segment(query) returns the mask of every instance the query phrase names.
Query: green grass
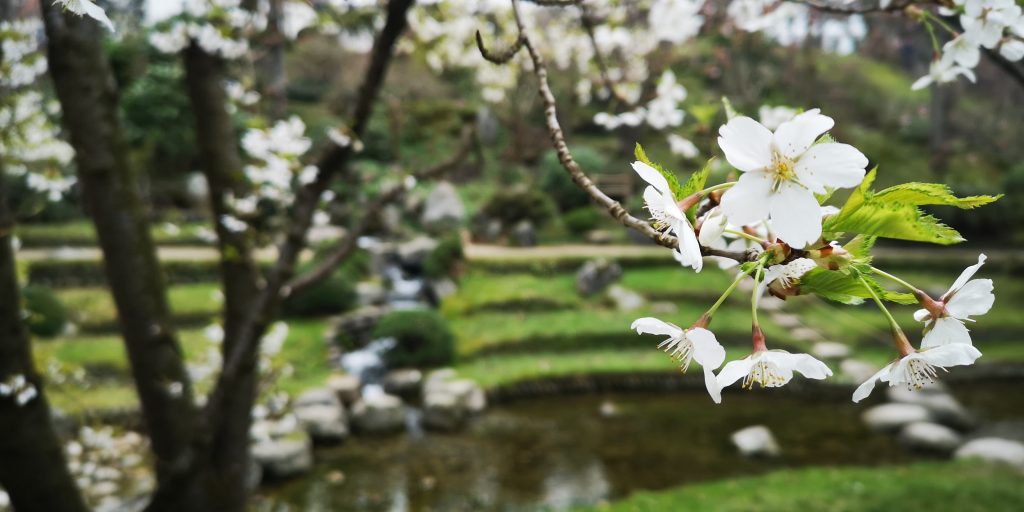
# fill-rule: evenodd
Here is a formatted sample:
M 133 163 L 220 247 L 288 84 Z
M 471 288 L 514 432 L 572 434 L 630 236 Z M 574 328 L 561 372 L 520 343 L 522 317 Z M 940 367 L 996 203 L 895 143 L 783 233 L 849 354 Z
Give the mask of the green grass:
M 58 296 L 68 307 L 72 315 L 71 321 L 87 332 L 116 332 L 117 311 L 109 289 L 98 287 L 87 288 L 68 288 L 55 290 Z M 176 318 L 185 322 L 199 322 L 214 318 L 221 311 L 222 301 L 219 285 L 211 283 L 172 285 L 168 290 L 171 309 Z
M 1024 479 L 1019 472 L 1006 467 L 985 465 L 977 463 L 923 463 L 900 467 L 856 468 L 813 468 L 777 471 L 766 475 L 682 487 L 665 491 L 638 493 L 624 500 L 607 505 L 580 509 L 620 512 L 666 511 L 671 510 L 730 512 L 781 512 L 826 510 L 830 512 L 878 512 L 896 510 L 978 512 L 1018 511 L 1024 503 Z
M 83 246 L 94 246 L 98 244 L 93 224 L 87 220 L 79 220 L 62 223 L 32 224 L 19 224 L 16 229 L 16 234 L 24 247 Z M 210 245 L 197 234 L 203 229 L 209 229 L 209 225 L 205 223 L 188 223 L 176 224 L 179 229 L 178 233 L 170 233 L 163 222 L 152 224 L 151 232 L 156 243 L 162 245 Z
M 529 379 L 563 376 L 609 373 L 626 373 L 650 371 L 671 371 L 679 366 L 667 355 L 650 347 L 642 349 L 601 349 L 581 350 L 570 352 L 548 352 L 484 356 L 457 365 L 456 370 L 462 376 L 473 380 L 485 388 L 491 388 Z M 693 363 L 690 372 L 699 372 L 699 365 Z

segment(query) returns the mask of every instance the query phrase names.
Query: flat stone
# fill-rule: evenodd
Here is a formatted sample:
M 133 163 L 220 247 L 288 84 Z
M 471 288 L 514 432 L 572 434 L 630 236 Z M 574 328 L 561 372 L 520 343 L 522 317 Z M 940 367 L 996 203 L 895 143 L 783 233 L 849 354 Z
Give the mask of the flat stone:
M 402 431 L 405 427 L 405 412 L 404 407 L 399 397 L 382 393 L 376 395 L 365 397 L 354 404 L 352 408 L 352 423 L 358 431 L 370 433 L 386 433 Z
M 334 374 L 329 377 L 327 381 L 327 385 L 345 405 L 350 405 L 356 402 L 360 397 L 361 382 L 358 376 L 346 374 Z
M 454 280 L 447 278 L 429 280 L 429 289 L 434 299 L 438 302 L 440 302 L 451 296 L 455 295 L 458 291 L 458 287 Z
M 423 375 L 421 371 L 416 369 L 397 369 L 388 372 L 383 379 L 383 388 L 389 394 L 405 397 L 414 397 L 420 394 L 423 383 Z
M 649 303 L 650 308 L 653 313 L 665 315 L 669 314 L 673 314 L 678 312 L 678 307 L 675 303 L 663 301 Z
M 931 415 L 925 407 L 916 404 L 894 403 L 888 403 L 871 407 L 862 414 L 862 420 L 870 427 L 877 430 L 897 430 L 908 424 L 918 422 L 926 422 L 932 419 Z
M 298 408 L 313 406 L 341 406 L 341 401 L 334 390 L 329 387 L 315 388 L 304 391 L 294 400 L 293 407 Z
M 1024 443 L 1011 440 L 993 437 L 980 438 L 969 441 L 960 447 L 954 454 L 955 459 L 978 459 L 993 462 L 1005 463 L 1018 468 L 1024 469 Z
M 398 245 L 396 252 L 399 259 L 404 266 L 411 267 L 417 267 L 421 266 L 427 255 L 436 248 L 439 242 L 432 238 L 424 236 L 419 236 L 411 240 Z
M 310 471 L 313 466 L 312 442 L 308 435 L 304 433 L 281 439 L 258 441 L 252 447 L 252 457 L 261 466 L 263 475 L 273 478 L 286 478 Z
M 618 281 L 622 276 L 622 268 L 616 263 L 601 259 L 585 262 L 576 273 L 576 287 L 578 292 L 584 296 L 591 296 L 602 292 L 613 283 Z
M 759 300 L 758 305 L 763 311 L 773 312 L 781 310 L 784 307 L 785 301 L 776 297 L 772 296 L 766 296 Z
M 799 327 L 791 330 L 791 336 L 795 339 L 801 341 L 817 341 L 823 339 L 822 335 L 817 330 L 807 327 Z
M 901 386 L 887 388 L 887 395 L 889 400 L 895 403 L 904 403 L 920 405 L 928 409 L 932 416 L 937 422 L 962 430 L 967 430 L 974 427 L 977 423 L 977 418 L 942 387 L 925 387 L 920 390 L 911 390 Z
M 731 436 L 732 441 L 742 455 L 749 457 L 767 457 L 772 458 L 781 455 L 781 450 L 773 434 L 766 426 L 761 425 L 757 425 L 742 429 L 733 433 Z
M 828 341 L 821 341 L 813 345 L 811 349 L 811 354 L 820 359 L 838 359 L 848 357 L 850 354 L 850 348 L 846 344 Z
M 944 425 L 928 422 L 916 422 L 905 425 L 900 431 L 899 440 L 908 447 L 921 450 L 945 453 L 951 453 L 963 443 L 962 436 L 954 430 Z
M 424 401 L 424 405 L 422 421 L 425 428 L 436 430 L 450 431 L 461 427 L 466 417 L 466 412 L 458 397 L 451 393 L 436 392 L 428 395 Z
M 349 433 L 347 418 L 343 407 L 339 401 L 336 405 L 309 405 L 295 409 L 294 413 L 303 427 L 310 435 L 314 442 L 323 443 L 337 443 L 345 439 Z

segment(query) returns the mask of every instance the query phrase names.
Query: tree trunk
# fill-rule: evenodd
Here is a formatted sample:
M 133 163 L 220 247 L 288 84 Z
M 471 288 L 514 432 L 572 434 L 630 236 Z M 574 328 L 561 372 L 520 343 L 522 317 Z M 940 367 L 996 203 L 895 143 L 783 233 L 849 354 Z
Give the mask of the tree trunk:
M 83 512 L 88 510 L 68 469 L 64 456 L 63 446 L 52 425 L 51 412 L 43 391 L 43 383 L 34 366 L 28 333 L 24 327 L 14 252 L 11 245 L 13 219 L 7 205 L 7 190 L 5 177 L 0 167 L 0 383 L 20 375 L 37 390 L 38 395 L 19 407 L 14 396 L 0 396 L 0 423 L 4 431 L 0 438 L 0 484 L 8 493 L 14 508 L 20 512 L 48 512 L 52 511 Z
M 130 167 L 121 131 L 116 84 L 101 44 L 103 28 L 93 20 L 63 13 L 60 5 L 45 0 L 41 4 L 47 34 L 49 67 L 63 111 L 62 120 L 76 154 L 78 175 L 86 210 L 93 220 L 104 257 L 105 272 L 117 309 L 120 326 L 156 462 L 157 477 L 161 483 L 178 468 L 191 466 L 189 446 L 193 439 L 196 411 L 192 398 L 191 384 L 171 320 L 165 283 L 147 221 L 148 214 L 140 197 L 136 175 Z M 186 501 L 195 491 L 180 491 L 177 498 Z

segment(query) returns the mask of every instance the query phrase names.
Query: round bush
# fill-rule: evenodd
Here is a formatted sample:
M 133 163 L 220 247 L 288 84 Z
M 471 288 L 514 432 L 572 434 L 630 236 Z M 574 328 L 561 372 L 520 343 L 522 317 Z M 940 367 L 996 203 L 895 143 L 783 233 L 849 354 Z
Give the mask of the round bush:
M 311 287 L 294 294 L 287 299 L 283 306 L 283 313 L 288 316 L 314 316 L 336 314 L 351 310 L 356 306 L 357 296 L 355 288 L 351 281 L 344 272 L 337 271 L 329 277 Z
M 68 321 L 69 313 L 67 308 L 52 289 L 46 287 L 29 285 L 22 289 L 23 306 L 28 313 L 28 325 L 30 332 L 34 335 L 47 338 L 56 336 L 62 333 Z
M 456 266 L 463 258 L 463 248 L 461 239 L 457 234 L 443 238 L 438 244 L 427 256 L 424 261 L 424 274 L 430 278 L 439 278 L 453 275 Z
M 500 190 L 490 197 L 482 209 L 483 213 L 490 218 L 500 220 L 507 229 L 524 220 L 530 220 L 536 228 L 545 225 L 556 213 L 555 205 L 545 191 L 523 186 L 519 186 Z
M 539 187 L 553 197 L 560 211 L 564 212 L 590 205 L 590 199 L 586 192 L 579 188 L 572 180 L 563 168 L 554 151 L 548 151 L 543 157 L 540 164 L 540 170 Z M 605 170 L 607 163 L 606 159 L 597 151 L 587 146 L 581 146 L 573 148 L 573 157 L 585 172 L 592 174 L 599 173 Z
M 374 338 L 394 338 L 397 342 L 394 348 L 385 354 L 385 361 L 389 367 L 431 367 L 447 365 L 453 362 L 455 354 L 454 336 L 444 318 L 433 310 L 407 310 L 389 313 L 380 320 L 374 332 Z
M 597 228 L 607 215 L 590 206 L 585 208 L 580 208 L 570 211 L 563 215 L 563 222 L 569 231 L 577 233 L 582 233 Z

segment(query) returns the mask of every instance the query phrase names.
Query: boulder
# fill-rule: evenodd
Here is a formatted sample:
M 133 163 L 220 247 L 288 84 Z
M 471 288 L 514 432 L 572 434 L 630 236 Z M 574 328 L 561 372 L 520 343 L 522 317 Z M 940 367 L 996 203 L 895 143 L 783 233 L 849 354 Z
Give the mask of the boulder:
M 450 182 L 439 182 L 427 197 L 420 218 L 421 223 L 429 232 L 436 233 L 458 229 L 462 224 L 466 216 L 465 208 L 455 187 Z
M 325 406 L 341 406 L 341 401 L 334 390 L 329 387 L 324 387 L 320 388 L 315 388 L 304 391 L 293 401 L 293 408 L 299 408 L 322 405 Z
M 888 403 L 871 407 L 862 414 L 862 419 L 870 428 L 886 431 L 899 429 L 908 424 L 918 422 L 926 422 L 932 419 L 931 415 L 925 407 L 916 404 L 894 403 Z
M 956 450 L 954 457 L 958 459 L 979 459 L 991 462 L 1005 463 L 1024 470 L 1024 443 L 1011 440 L 993 437 L 980 438 L 969 441 Z
M 493 219 L 479 214 L 472 219 L 471 229 L 472 237 L 474 241 L 485 243 L 494 243 L 501 237 L 503 230 L 503 226 L 501 221 L 497 219 Z
M 536 231 L 533 223 L 528 220 L 524 220 L 517 223 L 513 228 L 511 235 L 511 240 L 515 246 L 522 247 L 532 247 L 537 245 L 538 241 Z
M 638 293 L 616 284 L 609 287 L 606 293 L 608 298 L 617 310 L 622 311 L 633 311 L 642 308 L 645 303 L 645 299 Z
M 822 359 L 839 359 L 847 357 L 850 355 L 850 348 L 846 344 L 828 341 L 822 341 L 814 344 L 811 349 L 811 354 L 817 358 Z
M 461 427 L 466 417 L 467 412 L 456 395 L 448 392 L 435 392 L 426 396 L 424 400 L 422 421 L 425 428 L 446 431 L 455 430 Z
M 925 387 L 920 390 L 913 390 L 900 386 L 888 388 L 887 395 L 890 401 L 897 403 L 915 404 L 925 407 L 937 422 L 962 430 L 972 429 L 977 423 L 977 418 L 971 413 L 954 397 L 946 391 L 944 387 L 933 385 Z
M 263 475 L 272 478 L 285 478 L 310 471 L 313 465 L 312 443 L 309 436 L 305 432 L 280 439 L 260 440 L 252 446 L 252 458 L 261 466 Z
M 386 306 L 365 306 L 337 317 L 333 322 L 331 338 L 337 339 L 343 336 L 350 340 L 361 343 L 369 342 L 373 332 L 381 317 L 392 310 Z
M 425 380 L 423 388 L 424 418 L 424 427 L 441 430 L 450 430 L 460 427 L 465 419 L 486 409 L 487 402 L 486 394 L 482 388 L 473 381 L 466 379 L 457 379 L 454 371 L 449 368 L 432 372 Z
M 604 291 L 607 287 L 621 279 L 622 273 L 622 268 L 616 263 L 601 259 L 586 262 L 577 272 L 576 277 L 576 287 L 578 292 L 584 296 L 591 296 Z
M 905 425 L 899 433 L 899 440 L 905 445 L 911 448 L 920 450 L 945 453 L 951 453 L 962 444 L 962 437 L 958 432 L 944 425 L 928 422 L 916 422 Z
M 732 441 L 742 455 L 749 457 L 777 457 L 781 454 L 781 450 L 774 436 L 766 426 L 761 425 L 757 425 L 742 429 L 733 433 L 731 436 Z
M 396 247 L 396 254 L 401 264 L 406 267 L 421 267 L 427 255 L 436 248 L 439 242 L 432 238 L 425 236 L 419 236 L 400 244 Z
M 445 277 L 440 279 L 433 279 L 428 282 L 430 294 L 435 302 L 439 303 L 458 292 L 457 284 L 450 278 Z
M 355 403 L 352 407 L 352 423 L 357 430 L 372 434 L 398 432 L 405 429 L 405 409 L 399 397 L 390 394 L 380 393 L 365 397 Z
M 360 379 L 357 375 L 343 374 L 334 374 L 329 377 L 327 381 L 327 385 L 334 393 L 343 404 L 350 406 L 360 398 L 360 392 L 361 384 Z
M 423 376 L 421 371 L 416 369 L 397 369 L 388 372 L 383 379 L 383 388 L 389 394 L 395 395 L 406 398 L 419 396 L 423 382 Z
M 315 443 L 338 443 L 345 439 L 349 433 L 347 418 L 345 414 L 345 410 L 339 401 L 334 405 L 327 405 L 319 404 L 306 406 L 294 409 L 294 413 L 303 427 L 309 434 Z

